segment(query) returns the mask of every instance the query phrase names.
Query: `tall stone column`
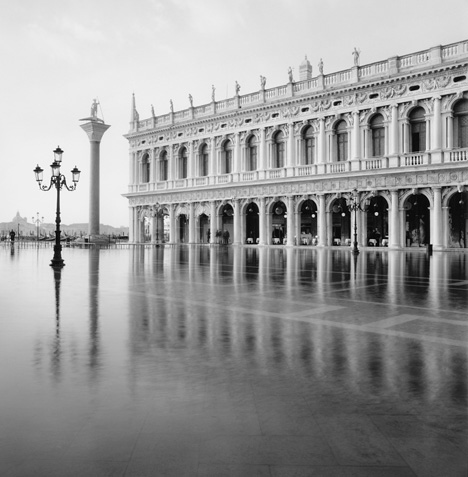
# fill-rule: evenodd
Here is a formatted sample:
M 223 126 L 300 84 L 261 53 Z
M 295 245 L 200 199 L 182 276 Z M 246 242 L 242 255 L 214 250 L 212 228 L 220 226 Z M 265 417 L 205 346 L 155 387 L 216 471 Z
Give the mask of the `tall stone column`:
M 84 119 L 89 121 L 80 126 L 87 133 L 90 143 L 90 186 L 89 209 L 89 217 L 88 234 L 94 236 L 100 234 L 100 142 L 104 133 L 111 126 L 105 124 L 102 120 L 98 119 L 96 113 L 92 117 Z
M 241 234 L 241 205 L 239 200 L 235 199 L 234 201 L 233 199 L 234 211 L 234 218 L 233 222 L 234 222 L 233 244 L 235 245 L 239 245 L 242 243 Z

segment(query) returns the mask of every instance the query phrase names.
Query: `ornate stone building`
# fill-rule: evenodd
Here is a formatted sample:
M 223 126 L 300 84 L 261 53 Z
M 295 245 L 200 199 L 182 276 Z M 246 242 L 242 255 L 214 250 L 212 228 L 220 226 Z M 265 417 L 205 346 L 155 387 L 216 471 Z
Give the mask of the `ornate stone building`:
M 307 57 L 300 66 L 300 78 L 296 80 L 291 71 L 286 85 L 266 89 L 266 78 L 260 77 L 259 91 L 240 96 L 240 87 L 236 82 L 235 97 L 216 102 L 213 86 L 212 103 L 194 107 L 191 95 L 189 109 L 174 112 L 172 106 L 169 114 L 140 120 L 133 97 L 130 131 L 126 136 L 130 145 L 130 176 L 128 194 L 130 213 L 130 242 L 215 243 L 223 238 L 234 244 L 271 244 L 333 246 L 351 244 L 355 232 L 360 246 L 386 246 L 394 248 L 432 244 L 434 249 L 465 248 L 468 229 L 468 40 L 366 65 L 359 66 L 359 52 L 355 50 L 354 67 L 326 75 L 320 59 L 318 76 L 312 76 L 312 67 Z

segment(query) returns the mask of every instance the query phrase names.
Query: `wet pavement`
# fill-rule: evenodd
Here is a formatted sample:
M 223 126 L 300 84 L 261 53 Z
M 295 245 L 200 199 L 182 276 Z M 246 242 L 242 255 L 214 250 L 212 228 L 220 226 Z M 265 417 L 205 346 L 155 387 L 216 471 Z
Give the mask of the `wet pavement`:
M 0 245 L 0 476 L 282 476 L 462 477 L 467 475 L 468 433 L 468 254 L 451 252 L 433 254 L 368 250 L 355 257 L 347 250 L 218 247 L 134 248 L 88 250 L 73 248 L 63 250 L 66 267 L 59 273 L 49 267 L 52 249 Z

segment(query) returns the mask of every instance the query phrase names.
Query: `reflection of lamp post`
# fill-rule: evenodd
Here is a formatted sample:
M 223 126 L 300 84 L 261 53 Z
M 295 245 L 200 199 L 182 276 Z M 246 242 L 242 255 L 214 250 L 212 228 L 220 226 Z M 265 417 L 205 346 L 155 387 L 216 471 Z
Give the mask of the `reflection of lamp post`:
M 66 182 L 65 176 L 61 173 L 60 169 L 63 151 L 58 147 L 54 152 L 54 161 L 51 165 L 52 171 L 52 175 L 49 185 L 42 185 L 43 175 L 43 170 L 38 164 L 34 171 L 40 190 L 49 191 L 54 185 L 57 192 L 56 217 L 56 227 L 55 236 L 54 255 L 50 265 L 53 267 L 58 267 L 60 268 L 64 266 L 64 262 L 61 256 L 61 251 L 62 247 L 60 241 L 61 232 L 60 229 L 60 192 L 63 186 L 70 191 L 75 191 L 79 180 L 80 172 L 75 165 L 72 171 L 72 177 L 73 185 L 69 187 Z
M 32 220 L 34 225 L 35 223 L 36 227 L 36 236 L 38 242 L 39 240 L 40 225 L 44 222 L 44 218 L 43 216 L 41 220 L 39 217 L 39 212 L 37 212 L 36 220 L 33 215 Z
M 348 204 L 348 208 L 350 212 L 354 212 L 354 240 L 353 244 L 352 253 L 356 255 L 360 253 L 358 246 L 357 231 L 357 210 L 363 211 L 358 201 L 358 189 L 353 189 L 352 194 L 352 203 L 351 200 Z

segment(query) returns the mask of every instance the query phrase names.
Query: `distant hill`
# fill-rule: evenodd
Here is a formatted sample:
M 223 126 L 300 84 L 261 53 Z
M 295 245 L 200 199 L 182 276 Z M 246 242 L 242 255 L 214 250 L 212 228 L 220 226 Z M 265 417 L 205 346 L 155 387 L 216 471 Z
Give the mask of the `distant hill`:
M 0 222 L 0 236 L 3 237 L 7 236 L 10 231 L 14 230 L 16 234 L 20 233 L 20 236 L 36 236 L 37 232 L 37 228 L 31 217 L 30 221 L 18 213 L 10 222 Z M 69 225 L 61 223 L 60 227 L 63 234 L 71 236 L 85 236 L 88 232 L 88 223 L 74 223 Z M 123 226 L 119 227 L 115 227 L 108 225 L 100 224 L 100 233 L 105 235 L 118 236 L 128 236 L 129 228 Z M 55 232 L 55 223 L 39 223 L 39 236 L 52 236 Z

